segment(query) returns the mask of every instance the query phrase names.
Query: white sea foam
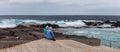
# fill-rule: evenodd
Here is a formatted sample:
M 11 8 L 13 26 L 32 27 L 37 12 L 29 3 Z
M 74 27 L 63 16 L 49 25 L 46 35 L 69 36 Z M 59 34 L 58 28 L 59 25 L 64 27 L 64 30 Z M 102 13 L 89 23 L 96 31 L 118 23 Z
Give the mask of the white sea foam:
M 76 27 L 85 26 L 85 23 L 80 20 L 76 21 L 44 21 L 32 20 L 23 20 L 23 22 L 34 22 L 38 24 L 46 24 L 44 23 L 56 24 L 60 26 L 65 27 L 71 26 Z
M 76 21 L 58 21 L 57 24 L 64 27 L 72 26 L 75 27 L 86 26 L 85 23 L 80 20 Z
M 0 23 L 0 28 L 11 28 L 16 27 L 16 25 L 15 20 L 11 19 L 3 19 L 5 20 L 1 20 Z
M 113 25 L 111 24 L 104 24 L 99 27 L 111 27 Z
M 89 33 L 86 31 L 77 31 L 73 32 L 76 34 L 77 33 L 81 33 L 79 34 L 84 33 Z
M 33 22 L 39 24 L 46 24 L 44 23 L 56 24 L 63 27 L 73 26 L 76 27 L 85 26 L 85 25 L 81 20 L 75 21 L 49 21 L 35 20 L 27 20 L 13 19 L 1 19 L 0 22 L 0 28 L 7 28 L 16 27 L 16 25 L 21 23 L 24 22 Z

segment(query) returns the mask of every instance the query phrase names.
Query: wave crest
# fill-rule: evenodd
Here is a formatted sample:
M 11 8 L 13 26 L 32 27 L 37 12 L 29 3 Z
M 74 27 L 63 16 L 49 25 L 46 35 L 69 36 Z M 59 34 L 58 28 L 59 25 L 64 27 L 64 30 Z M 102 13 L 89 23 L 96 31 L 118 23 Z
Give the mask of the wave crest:
M 0 28 L 11 28 L 15 27 L 19 24 L 25 22 L 33 22 L 37 24 L 46 24 L 44 23 L 56 24 L 62 27 L 66 27 L 71 26 L 76 27 L 85 26 L 85 23 L 80 20 L 76 21 L 49 21 L 35 20 L 28 20 L 14 19 L 4 19 L 0 20 Z

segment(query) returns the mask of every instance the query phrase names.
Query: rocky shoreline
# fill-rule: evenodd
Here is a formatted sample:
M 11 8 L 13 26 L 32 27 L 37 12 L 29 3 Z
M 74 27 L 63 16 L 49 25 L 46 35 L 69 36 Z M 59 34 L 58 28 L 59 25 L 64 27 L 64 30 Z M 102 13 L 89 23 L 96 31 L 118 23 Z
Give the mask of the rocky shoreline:
M 120 21 L 113 21 L 107 20 L 105 21 L 83 21 L 87 26 L 88 27 L 94 27 L 98 28 L 96 27 L 101 28 L 99 27 L 104 28 L 109 28 L 116 27 L 120 27 Z M 104 26 L 105 24 L 106 26 Z M 109 26 L 107 26 L 107 25 L 108 25 Z
M 24 22 L 23 24 L 19 24 L 17 27 L 13 28 L 0 28 L 0 48 L 6 48 L 11 47 L 16 45 L 21 44 L 32 41 L 40 39 L 44 38 L 43 37 L 43 29 L 42 28 L 47 25 L 52 26 L 54 28 L 60 28 L 58 25 L 54 24 L 45 24 L 37 25 L 33 23 L 27 23 L 25 24 Z M 54 32 L 55 34 L 56 39 L 70 39 L 80 42 L 90 45 L 95 46 L 99 46 L 100 44 L 100 39 L 94 38 L 89 38 L 82 36 L 67 35 L 63 35 L 63 34 L 58 32 Z

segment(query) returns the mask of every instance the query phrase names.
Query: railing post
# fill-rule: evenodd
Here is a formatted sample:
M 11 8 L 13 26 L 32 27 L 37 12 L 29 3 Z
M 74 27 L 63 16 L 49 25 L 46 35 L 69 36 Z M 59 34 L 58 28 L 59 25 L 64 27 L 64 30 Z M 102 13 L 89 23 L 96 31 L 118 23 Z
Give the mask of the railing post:
M 110 49 L 112 46 L 112 41 L 110 39 Z

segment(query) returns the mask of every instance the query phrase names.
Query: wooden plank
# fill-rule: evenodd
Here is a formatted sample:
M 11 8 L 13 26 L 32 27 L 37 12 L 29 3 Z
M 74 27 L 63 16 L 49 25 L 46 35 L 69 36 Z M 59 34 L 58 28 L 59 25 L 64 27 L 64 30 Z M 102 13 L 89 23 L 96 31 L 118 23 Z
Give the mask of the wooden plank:
M 40 40 L 38 40 L 23 44 L 13 47 L 4 49 L 0 49 L 0 52 L 120 52 L 120 50 L 112 49 L 104 47 L 99 46 L 101 47 L 94 47 L 78 42 L 77 42 L 73 40 L 60 40 L 54 41 L 43 39 Z

